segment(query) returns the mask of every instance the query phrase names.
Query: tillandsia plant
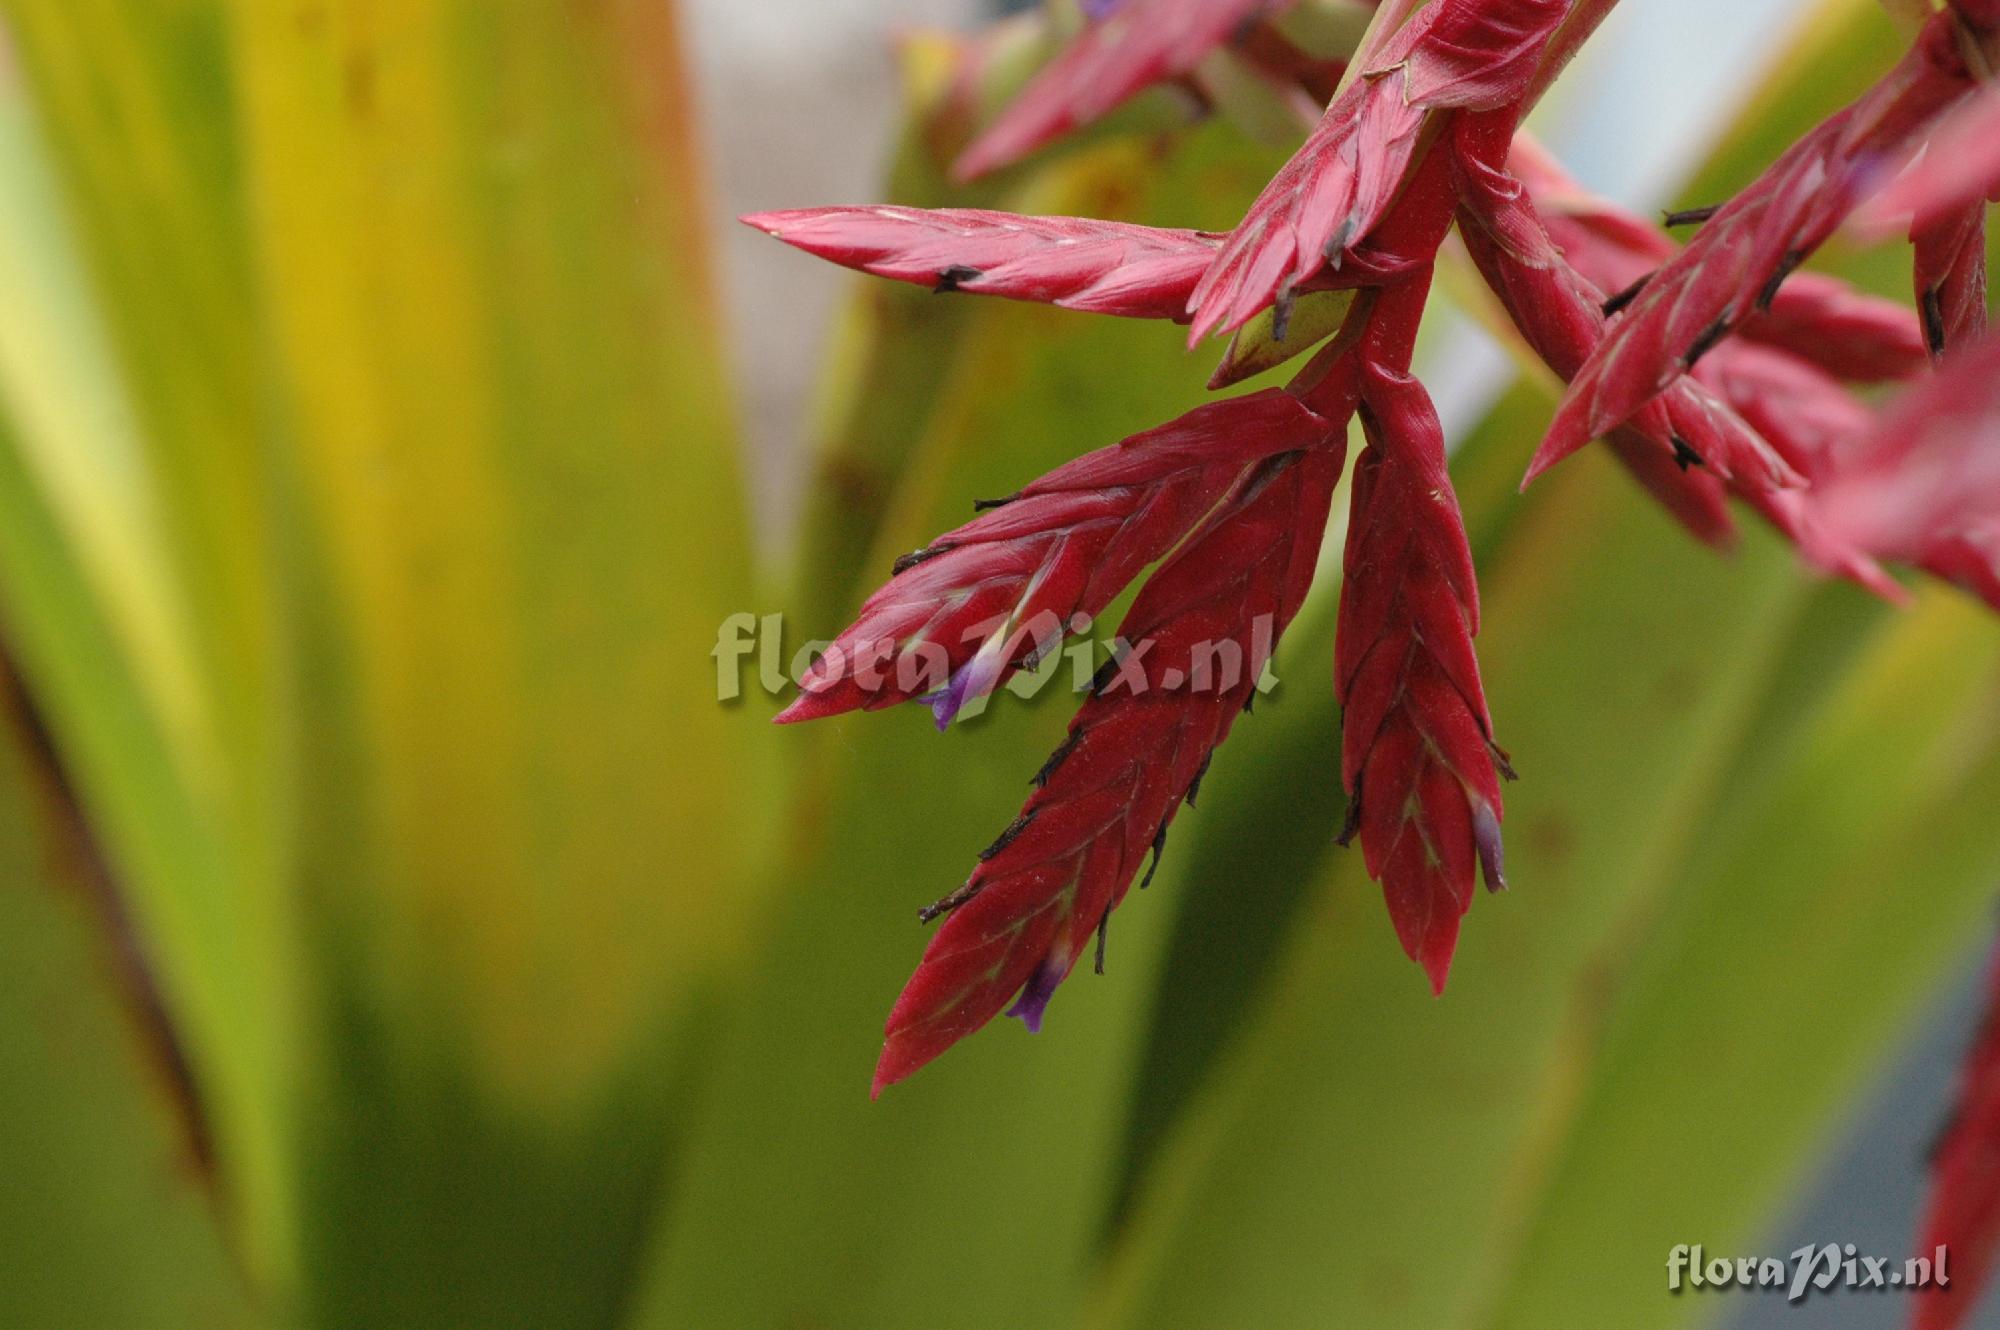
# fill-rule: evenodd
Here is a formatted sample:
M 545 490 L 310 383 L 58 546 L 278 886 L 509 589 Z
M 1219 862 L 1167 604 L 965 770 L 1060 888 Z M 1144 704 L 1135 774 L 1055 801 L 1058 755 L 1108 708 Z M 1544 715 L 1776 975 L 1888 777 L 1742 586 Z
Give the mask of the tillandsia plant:
M 792 558 L 750 539 L 698 148 L 671 0 L 0 0 L 0 1142 L 0 1326 L 228 1330 L 369 1326 L 1160 1330 L 1691 1325 L 1727 1304 L 1661 1289 L 1673 1246 L 1758 1252 L 1872 1076 L 1991 914 L 2000 868 L 2000 620 L 1907 565 L 1988 587 L 1993 342 L 1980 338 L 1976 231 L 1992 176 L 1978 27 L 1869 0 L 1756 0 L 1797 22 L 1713 89 L 1747 108 L 1719 137 L 1648 125 L 1700 167 L 1675 203 L 1725 199 L 1885 72 L 1926 22 L 1952 39 L 1918 48 L 1956 95 L 1898 144 L 1818 142 L 1822 164 L 1873 157 L 1849 237 L 1924 236 L 1920 295 L 1903 244 L 1831 244 L 1652 403 L 1516 497 L 1554 401 L 1702 234 L 1615 208 L 1510 126 L 1593 17 L 1557 6 L 1055 3 L 975 35 L 914 33 L 899 47 L 905 127 L 876 208 L 766 221 L 907 282 L 852 282 L 810 447 L 818 476 Z M 724 650 L 770 576 L 817 630 L 865 603 L 852 679 L 835 670 L 792 713 L 905 706 L 782 730 Z M 1951 1283 L 1925 1309 L 1949 1323 L 1993 1252 L 1991 1040 L 1968 1066 L 1923 1242 L 1949 1246 Z M 944 939 L 897 1015 L 885 1080 L 997 1008 L 1059 1023 L 1025 1050 L 999 1030 L 873 1104 L 861 1079 L 917 929 L 867 901 L 890 865 L 909 893 L 935 883 Z M 1445 437 L 1415 374 L 1446 388 L 1444 313 L 1483 317 L 1526 371 Z M 1437 967 L 1503 827 L 1514 896 L 1476 907 L 1444 1001 L 1424 1002 L 1367 870 L 1373 864 L 1415 951 Z M 1082 617 L 1128 636 L 1062 743 L 1065 707 L 982 703 L 1083 664 Z M 743 145 L 754 88 L 725 75 L 722 134 L 765 164 L 815 150 L 814 130 Z M 1216 372 L 1159 335 L 1246 314 Z M 1111 905 L 1150 878 L 1155 899 L 1110 921 L 1111 981 L 1086 983 Z M 966 881 L 965 869 L 1041 771 L 1025 820 Z M 794 97 L 819 106 L 843 64 L 812 53 Z M 1245 230 L 1234 224 L 1308 136 L 1313 146 Z M 1340 853 L 1344 764 L 1358 793 L 1358 852 Z M 922 546 L 878 598 L 861 566 Z M 1847 127 L 1888 125 L 1881 93 Z
M 1089 219 L 887 207 L 814 209 L 745 219 L 810 253 L 893 279 L 1104 314 L 1190 323 L 1190 345 L 1215 332 L 1238 334 L 1211 387 L 1319 347 L 1288 385 L 1216 403 L 1060 468 L 902 560 L 779 719 L 793 721 L 920 699 L 942 727 L 1016 671 L 1031 670 L 1156 561 L 1120 635 L 1128 653 L 1100 675 L 1024 808 L 960 888 L 922 912 L 945 920 L 890 1016 L 874 1088 L 902 1079 L 1004 1009 L 1037 1030 L 1054 990 L 1091 949 L 1101 971 L 1109 916 L 1165 840 L 1305 597 L 1355 419 L 1365 442 L 1354 469 L 1335 663 L 1348 817 L 1404 947 L 1441 994 L 1476 883 L 1504 887 L 1501 782 L 1512 775 L 1479 679 L 1479 594 L 1438 417 L 1410 364 L 1441 248 L 1454 229 L 1518 336 L 1569 386 L 1527 480 L 1598 438 L 1698 540 L 1728 545 L 1733 495 L 1794 543 L 1808 563 L 1898 601 L 1905 593 L 1883 564 L 1907 564 L 1958 584 L 2000 609 L 2000 339 L 1985 339 L 1985 205 L 2000 189 L 2000 93 L 1982 90 L 2000 48 L 2000 5 L 1959 0 L 1924 17 L 1908 54 L 1875 88 L 1805 136 L 1733 200 L 1665 220 L 1698 228 L 1689 243 L 1586 192 L 1520 129 L 1525 115 L 1612 6 L 1595 0 L 1389 0 L 1345 60 L 1317 59 L 1288 45 L 1275 4 L 1220 0 L 1131 0 L 1086 6 L 1088 24 L 958 161 L 967 178 L 999 168 L 1164 78 L 1193 83 L 1204 56 L 1234 42 L 1291 105 L 1334 88 L 1322 117 L 1235 229 L 1226 236 Z M 1975 1288 L 1996 1238 L 1988 1196 L 1994 1151 L 1990 1033 L 1969 1076 L 1965 1114 L 1947 1143 L 1929 1228 L 1960 1243 Z M 1915 250 L 1913 310 L 1797 269 L 1871 199 L 1867 226 L 1903 229 Z M 1245 665 L 1224 688 L 1186 686 L 1219 642 Z M 1967 1297 L 1924 1301 L 1926 1324 L 1950 1324 Z M 1911 383 L 1885 412 L 1855 388 Z
M 1733 494 L 1795 542 L 1808 562 L 1897 599 L 1885 561 L 1917 566 L 2000 604 L 2000 453 L 1977 436 L 1997 418 L 1984 333 L 1984 200 L 2000 174 L 1929 159 L 1903 181 L 1918 281 L 1914 313 L 1797 268 L 1942 131 L 1976 137 L 2000 101 L 1980 90 L 2000 46 L 2000 7 L 1961 0 L 1925 19 L 1908 54 L 1877 87 L 1803 138 L 1735 199 L 1667 222 L 1699 226 L 1689 244 L 1584 192 L 1521 129 L 1523 118 L 1613 6 L 1608 0 L 1387 0 L 1344 60 L 1294 47 L 1271 0 L 1110 0 L 1087 6 L 1084 28 L 958 161 L 967 178 L 1001 167 L 1162 79 L 1192 80 L 1210 52 L 1234 43 L 1289 105 L 1333 85 L 1323 117 L 1228 235 L 986 211 L 853 207 L 759 214 L 744 220 L 809 253 L 893 279 L 1110 315 L 1188 322 L 1190 345 L 1218 332 L 1238 335 L 1215 383 L 1318 347 L 1290 384 L 1209 405 L 1056 470 L 907 557 L 803 684 L 784 722 L 919 699 L 943 726 L 1014 673 L 1032 669 L 1157 561 L 1120 636 L 1130 650 L 1100 675 L 1025 807 L 961 887 L 923 912 L 946 919 L 891 1015 L 875 1088 L 903 1078 L 1007 1007 L 1035 1029 L 1053 992 L 1094 943 L 1100 967 L 1109 917 L 1186 804 L 1306 593 L 1355 420 L 1365 442 L 1354 467 L 1335 667 L 1350 822 L 1404 947 L 1441 994 L 1477 880 L 1503 888 L 1502 782 L 1511 777 L 1474 656 L 1480 598 L 1437 413 L 1410 365 L 1441 249 L 1455 230 L 1518 333 L 1569 387 L 1527 479 L 1600 438 L 1699 539 L 1728 543 Z M 1246 665 L 1226 688 L 1187 687 L 1217 643 Z M 1922 379 L 1880 419 L 1854 385 Z
M 1442 993 L 1476 880 L 1503 887 L 1502 782 L 1513 776 L 1486 705 L 1474 650 L 1480 599 L 1436 412 L 1410 364 L 1441 248 L 1455 229 L 1518 333 L 1569 387 L 1527 479 L 1600 438 L 1697 538 L 1727 543 L 1733 494 L 1791 539 L 1810 563 L 1898 599 L 1886 562 L 1917 566 L 2000 604 L 2000 452 L 1979 436 L 1998 419 L 1984 333 L 1984 205 L 2000 164 L 1935 153 L 1896 184 L 1917 258 L 1914 313 L 1797 268 L 1940 133 L 1978 138 L 2000 101 L 1980 89 L 2000 46 L 2000 7 L 1961 0 L 1925 19 L 1908 54 L 1878 86 L 1798 142 L 1736 199 L 1667 222 L 1699 228 L 1688 243 L 1585 193 L 1521 129 L 1522 119 L 1612 7 L 1604 0 L 1390 0 L 1343 61 L 1293 48 L 1268 0 L 1129 0 L 1088 5 L 1086 26 L 959 160 L 966 177 L 1001 167 L 1158 80 L 1191 78 L 1210 51 L 1234 42 L 1292 104 L 1333 84 L 1323 118 L 1228 235 L 982 211 L 855 207 L 760 214 L 744 220 L 801 249 L 884 277 L 1104 314 L 1188 322 L 1190 339 L 1238 334 L 1216 387 L 1238 362 L 1317 352 L 1285 387 L 1227 399 L 1060 468 L 907 557 L 809 677 L 786 722 L 920 699 L 942 727 L 1016 671 L 1030 670 L 1157 561 L 1120 636 L 1132 648 L 1099 677 L 1024 809 L 961 887 L 923 912 L 945 921 L 890 1017 L 876 1088 L 904 1077 L 1006 1008 L 1036 1028 L 1053 991 L 1092 948 L 1101 966 L 1107 921 L 1199 782 L 1307 590 L 1354 420 L 1365 442 L 1354 469 L 1335 671 L 1350 822 L 1405 948 Z M 1245 662 L 1228 688 L 1189 689 L 1200 652 L 1222 642 Z M 1923 380 L 1879 418 L 1855 384 Z M 1300 308 L 1329 301 L 1340 315 L 1303 332 Z

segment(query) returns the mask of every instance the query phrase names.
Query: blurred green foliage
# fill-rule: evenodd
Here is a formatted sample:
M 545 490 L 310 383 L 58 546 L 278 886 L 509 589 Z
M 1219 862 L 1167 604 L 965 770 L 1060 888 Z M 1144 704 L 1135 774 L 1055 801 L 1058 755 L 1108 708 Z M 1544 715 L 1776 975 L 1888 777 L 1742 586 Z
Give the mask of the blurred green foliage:
M 938 737 L 917 709 L 774 733 L 769 698 L 717 704 L 710 645 L 727 614 L 790 608 L 795 635 L 830 630 L 896 553 L 961 520 L 967 504 L 1199 401 L 1207 369 L 1145 326 L 859 284 L 832 361 L 798 566 L 764 585 L 748 538 L 675 16 L 660 0 L 0 0 L 14 61 L 0 70 L 0 637 L 17 678 L 0 709 L 1 1325 L 47 1327 L 400 1326 L 746 1328 L 1675 1325 L 1708 1308 L 1660 1293 L 1660 1256 L 1676 1241 L 1746 1251 L 1977 923 L 2000 870 L 2000 631 L 1946 592 L 1901 615 L 1807 579 L 1758 535 L 1731 561 L 1691 546 L 1595 455 L 1512 494 L 1550 405 L 1529 380 L 1499 401 L 1455 464 L 1488 594 L 1483 652 L 1497 718 L 1523 769 L 1509 821 L 1515 891 L 1476 912 L 1448 998 L 1430 1001 L 1355 859 L 1329 847 L 1342 813 L 1329 686 L 1332 575 L 1280 652 L 1281 690 L 1239 729 L 1152 889 L 1117 918 L 1107 977 L 1068 985 L 1040 1039 L 1004 1022 L 873 1105 L 866 1087 L 883 1015 L 922 943 L 912 910 L 950 885 L 1008 816 L 1067 716 L 1059 688 Z M 957 46 L 925 37 L 906 47 L 910 111 L 893 196 L 1226 227 L 1283 156 L 1220 125 L 1168 130 L 1144 106 L 1086 143 L 965 194 L 940 169 L 981 110 L 959 101 Z M 1887 59 L 1889 27 L 1867 0 L 1824 4 L 1700 179 L 1721 191 Z M 1028 65 L 1045 47 L 1025 28 L 1007 59 Z

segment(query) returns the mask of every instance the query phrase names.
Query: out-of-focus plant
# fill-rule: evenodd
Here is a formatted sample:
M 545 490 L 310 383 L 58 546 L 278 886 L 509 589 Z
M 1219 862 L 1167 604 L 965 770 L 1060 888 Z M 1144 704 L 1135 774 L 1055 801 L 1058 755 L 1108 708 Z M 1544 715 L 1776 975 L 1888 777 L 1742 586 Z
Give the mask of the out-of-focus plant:
M 1745 1250 L 1977 926 L 2000 868 L 2000 634 L 1968 597 L 1923 585 L 1895 610 L 1800 574 L 1786 543 L 1747 528 L 1728 558 L 1688 540 L 1589 454 L 1512 493 L 1550 416 L 1538 364 L 1453 456 L 1409 371 L 1434 259 L 1488 280 L 1547 366 L 1585 387 L 1561 416 L 1609 445 L 1674 517 L 1714 544 L 1738 493 L 1815 562 L 1878 588 L 1877 555 L 1987 590 L 1991 472 L 1964 469 L 1990 419 L 1974 200 L 1991 186 L 1915 173 L 1921 319 L 1838 281 L 1880 272 L 1836 241 L 1823 273 L 1795 267 L 1863 185 L 1804 195 L 1759 172 L 1821 118 L 1871 94 L 1896 44 L 1867 0 L 1827 0 L 1699 182 L 1703 202 L 1747 188 L 1678 251 L 1512 133 L 1603 5 L 1186 1 L 1055 7 L 973 39 L 908 38 L 893 207 L 764 220 L 789 237 L 924 284 L 1239 327 L 1218 383 L 1249 378 L 1326 339 L 1295 391 L 1201 405 L 1204 367 L 1159 354 L 1156 329 L 1031 304 L 942 300 L 910 287 L 857 288 L 828 377 L 797 568 L 762 578 L 741 518 L 735 442 L 674 15 L 661 0 L 7 0 L 0 79 L 0 1324 L 62 1326 L 1668 1326 L 1709 1305 L 1661 1292 L 1661 1259 L 1676 1242 Z M 896 638 L 1003 609 L 1113 614 L 1158 643 L 1140 675 L 1226 639 L 1244 664 L 1228 688 L 1183 704 L 1102 681 L 1059 746 L 1062 706 L 1002 696 L 942 739 L 932 732 L 1027 662 L 1013 627 L 944 640 L 942 688 L 846 697 L 810 690 L 793 716 L 928 696 L 931 706 L 775 732 L 781 702 L 718 699 L 719 632 L 781 603 L 795 617 L 736 683 L 837 616 L 899 555 L 905 568 L 862 614 Z M 988 856 L 939 938 L 997 911 L 1000 966 L 943 943 L 893 1023 L 884 1079 L 910 1070 L 1018 995 L 1038 1020 L 1050 990 L 1086 954 L 1111 977 L 1071 986 L 1059 1032 L 1036 1042 L 990 1036 L 872 1105 L 865 1089 L 885 987 L 911 942 L 905 910 L 955 878 L 1038 770 L 1029 817 Z M 1991 23 L 1972 5 L 1923 14 L 1920 64 L 1892 76 L 1937 91 L 1863 154 L 1844 131 L 1816 131 L 1815 180 L 1984 112 L 1951 54 Z M 1457 961 L 1448 998 L 1411 985 L 1396 936 L 1441 980 L 1482 854 L 1496 880 L 1502 728 L 1525 778 L 1508 789 L 1516 888 Z M 1976 1186 L 1986 1113 L 1968 1113 L 1943 1175 Z M 1109 903 L 1156 866 L 1147 908 L 1096 952 Z M 1702 361 L 1653 385 L 1697 305 Z M 1334 503 L 1350 413 L 1367 427 L 1348 503 Z M 1922 377 L 1885 411 L 1845 383 Z M 1308 595 L 1323 526 L 1351 551 Z M 1396 930 L 1365 908 L 1367 865 L 1385 876 Z M 1161 858 L 1166 820 L 1233 732 Z

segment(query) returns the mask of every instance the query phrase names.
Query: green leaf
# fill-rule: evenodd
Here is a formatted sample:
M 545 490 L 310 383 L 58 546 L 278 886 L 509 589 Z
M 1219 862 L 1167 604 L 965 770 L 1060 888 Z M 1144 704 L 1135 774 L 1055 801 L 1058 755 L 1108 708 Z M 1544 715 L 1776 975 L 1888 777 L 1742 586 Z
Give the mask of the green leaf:
M 0 1189 L 0 1236 L 9 1254 L 0 1271 L 0 1323 L 58 1330 L 246 1330 L 262 1324 L 225 1249 L 210 1191 L 169 1076 L 172 1050 L 134 1020 L 141 1006 L 130 954 L 117 955 L 115 908 L 83 826 L 30 727 L 11 677 L 0 725 L 0 937 L 5 937 L 6 963 L 0 966 L 0 1136 L 8 1142 L 7 1185 Z
M 1715 1251 L 1751 1251 L 1778 1198 L 1797 1185 L 1853 1093 L 1954 965 L 1963 939 L 1978 929 L 2000 869 L 2000 831 L 1989 815 L 2000 795 L 2000 633 L 1977 605 L 1939 589 L 1910 617 L 1883 627 L 1847 676 L 1784 741 L 1781 769 L 1717 794 L 1700 844 L 1659 913 L 1634 923 L 1625 970 L 1634 976 L 1609 1013 L 1534 1200 L 1493 1324 L 1530 1328 L 1579 1305 L 1622 1309 L 1621 1325 L 1689 1325 L 1704 1308 L 1658 1295 L 1666 1253 L 1678 1242 L 1705 1242 Z
M 1325 58 L 1345 58 L 1357 49 L 1372 16 L 1372 7 L 1367 0 L 1305 0 L 1280 14 L 1273 22 L 1286 39 L 1306 52 Z
M 278 493 L 288 504 L 281 552 L 299 718 L 297 876 L 311 928 L 316 1020 L 301 1141 L 307 1308 L 324 1324 L 602 1324 L 621 1303 L 671 1141 L 659 1125 L 686 1091 L 706 1005 L 752 936 L 782 781 L 758 707 L 718 704 L 714 647 L 726 617 L 757 609 L 706 261 L 705 218 L 672 7 L 650 0 L 496 7 L 472 0 L 296 5 L 240 0 L 229 15 L 261 322 L 268 331 Z
M 208 6 L 187 3 L 110 9 L 10 0 L 6 10 L 40 114 L 31 114 L 15 77 L 0 80 L 0 363 L 0 409 L 13 427 L 0 442 L 0 569 L 8 636 L 125 892 L 136 930 L 198 1079 L 247 1262 L 273 1275 L 288 1261 L 287 1072 L 294 1040 L 290 922 L 274 885 L 278 745 L 268 670 L 272 630 L 262 523 L 252 499 L 255 445 L 243 274 L 231 261 L 233 166 L 226 149 L 227 103 L 217 96 L 221 30 Z
M 1914 33 L 1921 24 L 1935 12 L 1934 0 L 1881 0 L 1882 7 L 1905 32 Z

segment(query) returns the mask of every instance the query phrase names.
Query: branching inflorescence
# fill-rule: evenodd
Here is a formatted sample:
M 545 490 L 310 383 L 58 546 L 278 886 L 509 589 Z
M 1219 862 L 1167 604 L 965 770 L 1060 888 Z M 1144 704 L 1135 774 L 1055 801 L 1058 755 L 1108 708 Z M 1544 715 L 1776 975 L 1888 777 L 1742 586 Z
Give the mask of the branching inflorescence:
M 1021 813 L 960 887 L 924 913 L 943 921 L 890 1018 L 875 1088 L 903 1078 L 1006 1008 L 1036 1027 L 1053 991 L 1087 953 L 1101 961 L 1107 918 L 1159 851 L 1307 592 L 1353 425 L 1359 424 L 1335 655 L 1349 821 L 1404 947 L 1441 993 L 1477 882 L 1501 888 L 1504 757 L 1476 662 L 1479 594 L 1437 414 L 1410 363 L 1438 259 L 1455 230 L 1509 322 L 1568 389 L 1527 478 L 1598 439 L 1700 540 L 1729 543 L 1732 495 L 1794 542 L 1810 565 L 1900 597 L 1887 563 L 1923 568 L 2000 606 L 2000 340 L 1984 339 L 1983 205 L 2000 184 L 2000 97 L 1982 90 L 2000 17 L 1968 0 L 1934 14 L 1884 81 L 1802 139 L 1736 198 L 1701 214 L 1688 242 L 1587 193 L 1519 129 L 1522 118 L 1610 9 L 1612 0 L 1381 0 L 1350 58 L 1283 57 L 1282 0 L 1108 0 L 958 163 L 966 177 L 1004 166 L 1158 82 L 1197 83 L 1205 58 L 1232 46 L 1291 99 L 1317 92 L 1326 111 L 1233 231 L 1220 235 L 1091 219 L 875 206 L 765 213 L 744 220 L 809 253 L 895 280 L 1132 318 L 1187 322 L 1192 343 L 1272 313 L 1260 365 L 1317 349 L 1286 387 L 1222 400 L 1058 468 L 904 559 L 780 719 L 801 720 L 917 699 L 944 725 L 1018 671 L 1031 670 L 1132 583 L 1145 579 L 1120 636 L 1146 648 L 1100 675 Z M 1918 290 L 1907 308 L 1798 268 L 1864 204 L 1866 225 L 1897 228 L 1915 243 Z M 1331 290 L 1348 293 L 1338 330 L 1291 336 L 1298 301 Z M 1238 667 L 1206 689 L 1181 686 L 1220 648 Z M 1854 386 L 1908 381 L 1900 399 L 1880 414 Z M 1978 150 L 1922 157 L 1933 134 Z

